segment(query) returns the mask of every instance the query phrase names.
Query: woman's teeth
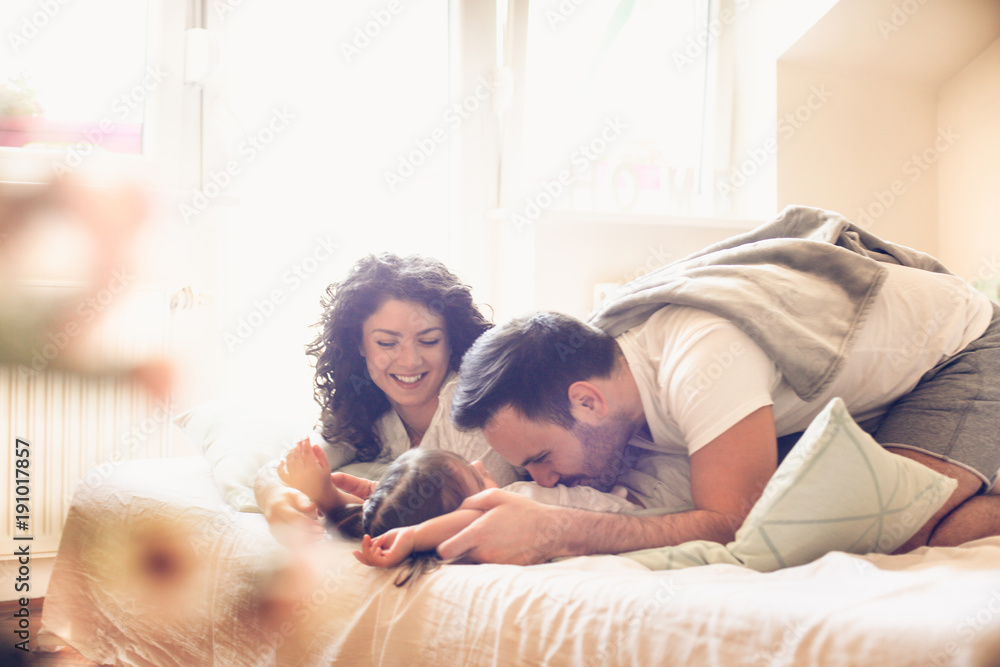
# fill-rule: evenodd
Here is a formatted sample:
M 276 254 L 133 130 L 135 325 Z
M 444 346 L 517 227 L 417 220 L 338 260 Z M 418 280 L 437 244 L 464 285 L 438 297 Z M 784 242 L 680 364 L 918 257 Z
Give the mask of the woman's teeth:
M 394 373 L 393 377 L 398 380 L 406 384 L 411 384 L 415 383 L 421 379 L 425 374 L 411 375 L 395 375 Z

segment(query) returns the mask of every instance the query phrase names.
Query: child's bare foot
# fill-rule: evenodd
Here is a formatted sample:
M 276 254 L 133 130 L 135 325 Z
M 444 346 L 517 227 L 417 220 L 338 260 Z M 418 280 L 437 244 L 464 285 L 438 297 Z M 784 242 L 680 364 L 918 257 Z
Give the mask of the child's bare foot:
M 319 445 L 311 445 L 308 439 L 303 439 L 290 449 L 278 467 L 278 476 L 285 484 L 294 488 L 305 494 L 318 505 L 320 509 L 327 512 L 331 509 L 345 503 L 332 481 L 330 476 L 328 460 Z

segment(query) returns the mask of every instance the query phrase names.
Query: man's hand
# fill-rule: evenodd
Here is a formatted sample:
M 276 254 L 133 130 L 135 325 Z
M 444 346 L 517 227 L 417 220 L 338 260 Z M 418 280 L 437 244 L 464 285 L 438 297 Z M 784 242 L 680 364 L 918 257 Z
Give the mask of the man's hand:
M 523 496 L 497 489 L 489 489 L 465 499 L 460 509 L 474 509 L 484 511 L 484 515 L 453 537 L 441 543 L 436 551 L 445 560 L 462 556 L 464 561 L 482 563 L 537 564 L 565 554 L 565 549 L 572 523 L 571 511 L 564 508 L 538 503 Z

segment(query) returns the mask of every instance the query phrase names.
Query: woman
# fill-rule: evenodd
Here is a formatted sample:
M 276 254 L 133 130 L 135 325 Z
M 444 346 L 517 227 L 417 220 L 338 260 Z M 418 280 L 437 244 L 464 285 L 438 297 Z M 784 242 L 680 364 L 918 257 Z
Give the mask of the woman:
M 412 447 L 449 450 L 470 461 L 479 458 L 502 485 L 516 480 L 514 469 L 490 449 L 480 431 L 459 432 L 451 425 L 449 413 L 455 378 L 462 356 L 475 339 L 491 326 L 474 305 L 469 288 L 437 260 L 418 256 L 401 257 L 384 254 L 360 259 L 343 282 L 329 286 L 322 304 L 324 309 L 318 337 L 305 349 L 315 360 L 315 397 L 321 408 L 320 431 L 331 470 L 356 462 L 388 463 Z M 285 539 L 281 527 L 298 528 L 317 533 L 323 530 L 316 518 L 316 507 L 305 494 L 281 482 L 286 472 L 284 460 L 267 465 L 258 474 L 255 486 L 256 499 L 277 537 Z M 333 475 L 333 482 L 346 491 L 365 499 L 376 483 L 341 472 Z

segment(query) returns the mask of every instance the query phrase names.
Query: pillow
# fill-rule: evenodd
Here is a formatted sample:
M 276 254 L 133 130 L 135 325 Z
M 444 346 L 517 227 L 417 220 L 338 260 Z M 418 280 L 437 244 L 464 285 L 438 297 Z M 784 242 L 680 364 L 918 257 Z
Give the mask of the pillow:
M 254 480 L 259 469 L 271 460 L 282 457 L 287 450 L 302 438 L 309 436 L 312 428 L 288 418 L 272 416 L 264 409 L 259 410 L 225 401 L 219 401 L 196 407 L 176 417 L 174 421 L 188 439 L 199 449 L 211 468 L 213 476 L 227 502 L 239 511 L 259 513 L 253 490 Z
M 914 461 L 888 452 L 854 422 L 841 399 L 836 397 L 825 406 L 775 472 L 730 544 L 725 546 L 705 541 L 694 541 L 675 546 L 622 553 L 652 569 L 669 569 L 719 562 L 738 564 L 763 572 L 808 563 L 833 550 L 859 554 L 874 552 L 890 553 L 907 541 L 944 503 L 957 486 L 957 482 Z

